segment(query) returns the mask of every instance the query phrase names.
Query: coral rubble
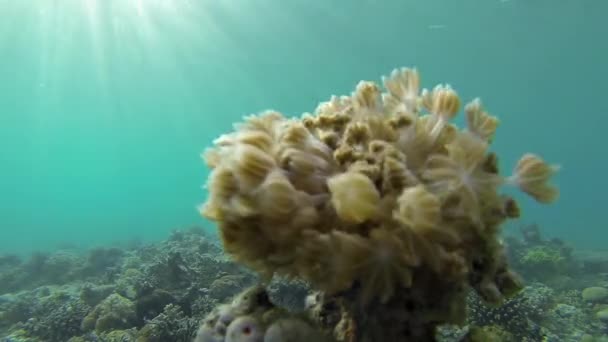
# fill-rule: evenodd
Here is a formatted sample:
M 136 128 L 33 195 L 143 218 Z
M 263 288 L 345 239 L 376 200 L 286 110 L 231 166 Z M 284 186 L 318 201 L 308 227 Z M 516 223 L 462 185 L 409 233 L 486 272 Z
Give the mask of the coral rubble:
M 444 323 L 462 323 L 465 316 L 467 290 L 472 287 L 485 302 L 498 304 L 521 288 L 518 278 L 509 268 L 498 236 L 502 221 L 520 215 L 516 202 L 498 191 L 502 185 L 515 185 L 541 203 L 550 203 L 558 197 L 558 190 L 548 183 L 556 169 L 534 154 L 526 154 L 519 160 L 511 177 L 500 176 L 497 155 L 489 150 L 499 121 L 485 111 L 479 98 L 464 106 L 467 128 L 461 129 L 449 121 L 460 111 L 461 99 L 449 85 L 439 85 L 431 90 L 419 90 L 419 75 L 416 69 L 402 68 L 383 79 L 385 93 L 376 83 L 361 81 L 351 96 L 332 97 L 330 101 L 320 104 L 314 113 L 293 119 L 272 111 L 249 117 L 235 126 L 234 132 L 222 135 L 203 156 L 212 171 L 208 179 L 209 199 L 201 208 L 201 213 L 218 224 L 225 250 L 237 261 L 255 270 L 268 279 L 276 274 L 304 280 L 330 297 L 340 298 L 344 321 L 356 333 L 348 335 L 350 341 L 434 340 L 435 326 Z

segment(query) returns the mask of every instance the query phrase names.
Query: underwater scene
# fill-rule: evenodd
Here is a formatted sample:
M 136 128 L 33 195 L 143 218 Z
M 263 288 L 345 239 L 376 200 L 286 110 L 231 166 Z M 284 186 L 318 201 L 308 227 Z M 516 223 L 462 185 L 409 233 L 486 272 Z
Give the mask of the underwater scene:
M 608 165 L 605 137 L 608 120 L 608 49 L 607 2 L 599 0 L 306 0 L 0 0 L 0 342 L 535 342 L 608 342 L 608 232 L 605 218 Z

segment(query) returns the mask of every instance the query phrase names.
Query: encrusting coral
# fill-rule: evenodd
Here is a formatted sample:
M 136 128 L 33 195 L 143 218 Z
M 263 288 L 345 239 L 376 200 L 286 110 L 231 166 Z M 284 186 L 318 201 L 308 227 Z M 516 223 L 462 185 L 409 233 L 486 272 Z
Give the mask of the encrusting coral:
M 480 100 L 476 99 L 465 106 L 466 128 L 460 129 L 449 121 L 459 112 L 461 101 L 451 86 L 440 85 L 429 91 L 419 89 L 420 79 L 416 69 L 402 68 L 383 79 L 385 94 L 376 83 L 361 81 L 351 96 L 334 97 L 318 106 L 314 114 L 305 114 L 300 118 L 287 118 L 274 110 L 248 117 L 231 133 L 223 135 L 203 155 L 211 171 L 208 182 L 209 198 L 200 213 L 218 224 L 225 250 L 237 260 L 268 277 L 278 274 L 306 280 L 316 289 L 335 296 L 351 296 L 353 305 L 345 307 L 355 325 L 359 326 L 357 340 L 398 340 L 405 337 L 427 341 L 438 323 L 462 322 L 467 288 L 472 286 L 487 302 L 498 303 L 519 289 L 519 280 L 508 268 L 498 236 L 500 224 L 506 219 L 518 217 L 519 211 L 515 200 L 498 192 L 502 185 L 515 185 L 541 203 L 549 203 L 557 198 L 558 190 L 547 182 L 557 169 L 535 155 L 527 154 L 519 161 L 511 177 L 499 175 L 497 155 L 488 150 L 499 121 L 484 110 Z M 371 326 L 378 319 L 399 320 L 394 326 L 374 330 Z M 377 317 L 371 318 L 374 306 L 385 308 Z

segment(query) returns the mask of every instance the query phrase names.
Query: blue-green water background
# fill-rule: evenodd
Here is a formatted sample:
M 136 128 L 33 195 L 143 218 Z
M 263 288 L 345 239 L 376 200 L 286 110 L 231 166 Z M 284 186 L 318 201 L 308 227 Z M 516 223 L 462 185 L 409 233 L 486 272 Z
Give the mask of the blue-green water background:
M 557 180 L 563 195 L 557 204 L 545 208 L 521 196 L 525 216 L 520 223 L 538 222 L 546 233 L 582 247 L 603 247 L 608 240 L 604 213 L 608 171 L 605 152 L 608 117 L 608 45 L 606 21 L 608 2 L 600 0 L 418 0 L 374 1 L 286 0 L 0 0 L 0 252 L 26 252 L 69 244 L 81 246 L 123 243 L 132 239 L 153 240 L 165 238 L 171 228 L 199 225 L 214 228 L 199 217 L 195 207 L 206 199 L 202 186 L 208 173 L 198 154 L 243 115 L 273 108 L 293 116 L 312 109 L 332 94 L 348 94 L 360 79 L 378 80 L 396 66 L 417 66 L 421 72 L 425 88 L 444 81 L 453 85 L 466 101 L 480 95 L 491 112 L 503 120 L 494 147 L 501 157 L 502 170 L 508 173 L 521 153 L 533 151 L 564 167 Z

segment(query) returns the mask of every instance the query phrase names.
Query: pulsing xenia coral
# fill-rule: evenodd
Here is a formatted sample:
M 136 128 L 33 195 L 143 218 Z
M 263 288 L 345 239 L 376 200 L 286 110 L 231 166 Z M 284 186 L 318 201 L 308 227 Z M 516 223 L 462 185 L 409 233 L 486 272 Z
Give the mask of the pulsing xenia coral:
M 503 184 L 516 185 L 540 202 L 547 203 L 557 199 L 558 191 L 547 182 L 556 170 L 534 154 L 526 154 L 516 166 L 514 176 L 500 177 L 497 156 L 489 150 L 499 121 L 484 110 L 480 100 L 476 99 L 465 106 L 467 128 L 461 129 L 449 122 L 459 111 L 461 102 L 455 90 L 445 84 L 421 92 L 418 70 L 405 68 L 396 70 L 383 80 L 385 93 L 376 83 L 361 81 L 351 96 L 334 97 L 318 106 L 314 114 L 305 114 L 300 118 L 288 118 L 274 111 L 248 117 L 230 133 L 221 136 L 203 156 L 212 171 L 208 179 L 209 199 L 201 209 L 203 216 L 217 222 L 226 251 L 236 259 L 266 276 L 278 274 L 301 278 L 329 295 L 355 291 L 358 303 L 368 304 L 397 302 L 408 296 L 414 298 L 406 306 L 412 311 L 425 312 L 417 326 L 460 320 L 464 302 L 464 289 L 471 285 L 486 301 L 499 302 L 518 288 L 517 278 L 508 270 L 498 238 L 499 226 L 505 219 L 518 216 L 519 210 L 514 200 L 498 192 Z M 412 336 L 426 333 L 409 331 Z

